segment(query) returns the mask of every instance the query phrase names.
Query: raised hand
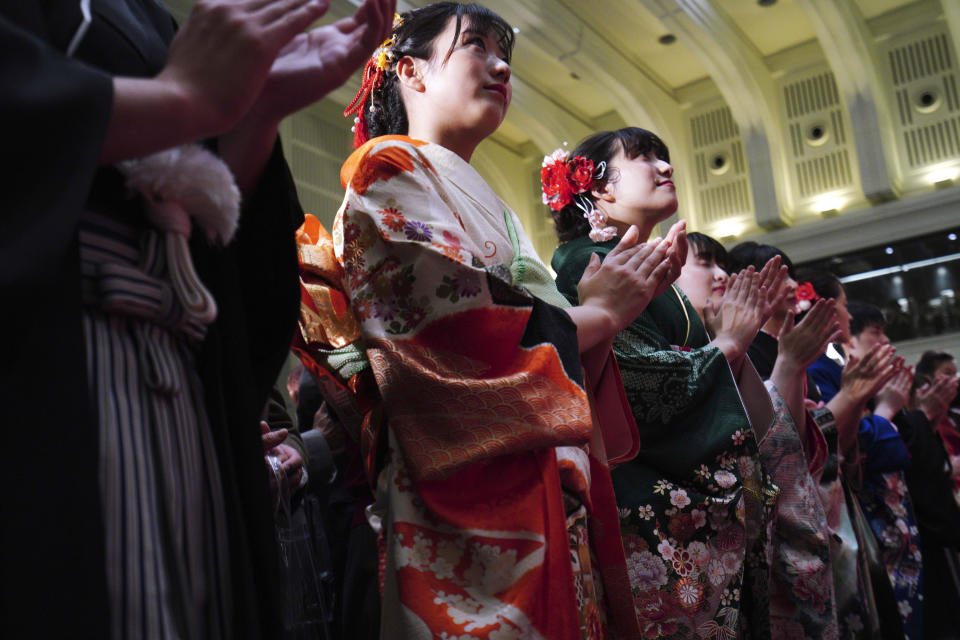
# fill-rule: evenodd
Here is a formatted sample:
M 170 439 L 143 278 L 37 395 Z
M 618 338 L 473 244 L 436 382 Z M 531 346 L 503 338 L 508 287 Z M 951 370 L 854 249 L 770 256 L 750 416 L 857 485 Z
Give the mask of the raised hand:
M 682 220 L 672 225 L 665 238 L 668 248 L 666 257 L 669 262 L 669 269 L 655 289 L 654 297 L 660 296 L 679 276 L 686 261 L 688 250 L 688 245 L 686 233 L 686 221 Z
M 319 100 L 342 84 L 371 57 L 374 51 L 391 33 L 396 0 L 366 0 L 351 17 L 298 34 L 280 51 L 271 69 L 265 85 L 254 107 L 253 113 L 265 120 L 275 122 Z
M 898 369 L 886 384 L 881 388 L 876 397 L 876 405 L 874 413 L 890 420 L 906 405 L 909 399 L 914 373 L 912 368 L 902 366 L 902 358 L 897 358 Z
M 958 378 L 953 376 L 939 375 L 931 382 L 924 385 L 916 390 L 916 399 L 918 407 L 922 410 L 930 422 L 934 424 L 945 416 L 958 389 Z
M 704 313 L 705 321 L 715 337 L 711 344 L 721 349 L 730 363 L 738 363 L 742 358 L 765 321 L 763 309 L 766 292 L 761 287 L 761 276 L 751 267 L 730 277 L 725 294 L 719 304 L 709 303 Z
M 770 259 L 760 272 L 760 283 L 763 294 L 763 306 L 764 324 L 782 307 L 783 301 L 789 292 L 788 267 L 780 265 L 783 259 L 778 255 Z
M 783 358 L 785 363 L 792 368 L 804 371 L 823 353 L 828 344 L 840 338 L 841 333 L 837 319 L 835 300 L 819 299 L 799 324 L 794 325 L 795 315 L 793 311 L 789 311 L 781 328 L 778 347 L 778 359 Z
M 247 113 L 260 94 L 278 52 L 300 32 L 326 12 L 330 0 L 199 0 L 171 43 L 166 66 L 155 80 L 167 84 L 182 97 L 184 107 L 201 136 L 225 132 Z
M 666 236 L 665 240 L 672 245 L 669 254 L 671 258 L 674 270 L 678 276 L 683 266 L 686 262 L 688 251 L 688 243 L 686 233 L 686 220 L 681 220 L 671 226 Z
M 876 395 L 883 386 L 896 372 L 898 367 L 895 358 L 895 348 L 890 345 L 885 345 L 871 351 L 861 360 L 851 355 L 843 371 L 841 381 L 841 389 L 848 392 L 857 403 L 864 404 Z
M 647 306 L 652 299 L 666 288 L 679 273 L 671 274 L 673 262 L 667 255 L 671 245 L 668 241 L 657 239 L 644 243 L 638 243 L 639 231 L 632 226 L 602 262 L 594 253 L 578 285 L 578 294 L 582 307 L 592 308 L 605 315 L 609 321 L 610 336 L 628 326 Z

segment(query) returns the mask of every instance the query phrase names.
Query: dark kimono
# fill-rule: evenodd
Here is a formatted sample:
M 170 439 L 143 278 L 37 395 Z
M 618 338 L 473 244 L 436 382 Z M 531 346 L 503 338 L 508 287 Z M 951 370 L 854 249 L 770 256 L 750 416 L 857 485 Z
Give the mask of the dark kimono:
M 12 1 L 0 5 L 0 116 L 6 125 L 5 150 L 12 160 L 0 199 L 0 285 L 7 313 L 2 350 L 5 363 L 1 385 L 8 429 L 3 465 L 8 492 L 3 509 L 4 637 L 59 637 L 66 625 L 75 637 L 105 638 L 110 636 L 103 521 L 98 478 L 98 423 L 87 380 L 88 357 L 83 334 L 79 226 L 89 211 L 124 224 L 142 222 L 142 201 L 129 196 L 116 170 L 97 167 L 113 100 L 111 75 L 153 76 L 162 68 L 175 26 L 168 12 L 154 0 L 104 0 L 93 3 L 93 21 L 72 60 L 63 55 L 81 20 L 79 3 L 71 1 Z M 190 247 L 194 266 L 219 306 L 219 316 L 195 348 L 193 376 L 199 381 L 212 445 L 217 460 L 229 543 L 224 550 L 231 579 L 225 590 L 231 606 L 233 637 L 272 638 L 277 622 L 275 541 L 257 419 L 289 345 L 297 310 L 297 271 L 293 232 L 302 219 L 291 178 L 278 147 L 255 190 L 245 203 L 238 235 L 228 247 L 216 251 L 195 234 Z M 43 437 L 35 455 L 20 444 L 27 429 Z
M 922 411 L 905 411 L 896 416 L 895 422 L 911 456 L 911 464 L 906 473 L 906 483 L 911 495 L 919 529 L 923 559 L 924 633 L 927 638 L 960 638 L 960 560 L 957 555 L 960 548 L 960 508 L 955 497 L 951 465 L 944 444 Z
M 923 637 L 922 556 L 916 518 L 904 473 L 910 466 L 910 456 L 903 439 L 895 427 L 884 418 L 874 415 L 861 420 L 858 432 L 863 481 L 858 495 L 864 514 L 877 541 L 889 581 L 893 590 L 905 637 L 916 639 Z M 808 369 L 825 401 L 830 401 L 840 388 L 842 367 L 824 354 Z
M 645 638 L 734 637 L 745 627 L 758 634 L 767 634 L 768 614 L 765 598 L 767 570 L 763 552 L 768 510 L 777 492 L 759 463 L 756 439 L 729 366 L 721 350 L 707 346 L 709 338 L 694 308 L 678 288 L 672 287 L 651 302 L 645 311 L 615 338 L 613 346 L 642 443 L 638 456 L 612 471 L 633 597 Z M 603 257 L 617 244 L 615 240 L 596 245 L 585 237 L 565 243 L 554 254 L 552 265 L 557 274 L 557 288 L 573 302 L 577 300 L 576 286 L 593 252 Z

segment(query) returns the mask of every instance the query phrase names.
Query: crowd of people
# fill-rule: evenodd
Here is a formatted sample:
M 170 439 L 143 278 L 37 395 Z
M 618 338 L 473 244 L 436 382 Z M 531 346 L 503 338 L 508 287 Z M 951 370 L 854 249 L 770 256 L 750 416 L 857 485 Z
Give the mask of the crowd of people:
M 10 306 L 2 385 L 11 436 L 39 422 L 44 438 L 36 453 L 10 443 L 4 456 L 11 490 L 4 502 L 4 637 L 143 638 L 597 639 L 602 638 L 960 638 L 960 414 L 956 365 L 950 353 L 926 352 L 916 366 L 903 361 L 884 333 L 884 314 L 868 301 L 849 301 L 836 275 L 800 268 L 776 247 L 746 241 L 731 248 L 678 222 L 651 238 L 679 209 L 668 147 L 655 133 L 636 127 L 600 132 L 543 158 L 543 215 L 551 215 L 559 242 L 549 269 L 537 255 L 517 216 L 469 163 L 478 145 L 501 126 L 510 103 L 514 30 L 502 17 L 479 5 L 438 2 L 395 16 L 395 0 L 365 0 L 352 18 L 304 31 L 328 9 L 326 0 L 200 0 L 180 29 L 155 0 L 5 3 L 0 9 L 2 107 L 17 165 L 3 204 L 0 282 Z M 354 151 L 340 170 L 345 198 L 330 230 L 302 211 L 276 135 L 279 121 L 341 85 L 363 64 L 362 85 L 344 114 L 354 117 Z M 36 382 L 52 373 L 65 384 L 38 398 Z M 279 385 L 276 378 L 290 352 L 302 363 Z

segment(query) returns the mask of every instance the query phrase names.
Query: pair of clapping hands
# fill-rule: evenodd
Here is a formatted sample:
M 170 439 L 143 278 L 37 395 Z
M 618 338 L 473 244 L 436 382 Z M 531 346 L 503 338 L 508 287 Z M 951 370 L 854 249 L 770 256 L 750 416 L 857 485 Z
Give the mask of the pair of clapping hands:
M 931 423 L 935 423 L 945 416 L 958 389 L 958 380 L 956 376 L 940 375 L 916 389 L 911 399 L 915 372 L 914 368 L 904 364 L 903 358 L 893 355 L 893 346 L 887 345 L 870 353 L 877 356 L 882 362 L 889 361 L 883 372 L 887 379 L 876 391 L 876 402 L 874 413 L 891 420 L 894 415 L 902 409 L 909 406 L 922 411 Z
M 329 0 L 199 0 L 172 42 L 166 67 L 158 78 L 178 83 L 197 107 L 199 116 L 212 122 L 211 128 L 224 131 L 254 107 L 279 115 L 286 115 L 315 101 L 344 82 L 372 53 L 376 46 L 390 35 L 396 0 L 367 0 L 352 17 L 303 33 L 309 25 L 324 15 L 329 7 Z
M 602 261 L 596 253 L 591 256 L 578 285 L 578 295 L 582 306 L 595 307 L 610 318 L 608 324 L 614 334 L 621 331 L 636 319 L 646 308 L 651 300 L 663 293 L 678 277 L 687 257 L 686 221 L 679 221 L 672 226 L 666 237 L 641 242 L 639 229 L 632 225 Z
M 725 293 L 719 301 L 710 301 L 704 312 L 705 325 L 713 337 L 713 344 L 722 350 L 732 365 L 740 362 L 758 333 L 782 306 L 790 290 L 787 266 L 782 265 L 780 256 L 775 256 L 758 272 L 751 266 L 737 274 L 731 274 Z M 792 309 L 787 312 L 778 334 L 778 357 L 792 369 L 804 370 L 823 353 L 827 345 L 841 336 L 834 300 L 829 299 L 818 300 L 799 323 L 795 323 L 795 314 Z
M 115 78 L 111 123 L 101 154 L 100 163 L 108 164 L 145 155 L 185 143 L 241 130 L 248 139 L 263 134 L 271 147 L 277 124 L 285 117 L 315 102 L 346 81 L 391 33 L 396 0 L 366 0 L 351 17 L 303 32 L 326 13 L 330 0 L 199 0 L 171 42 L 165 68 L 154 78 Z

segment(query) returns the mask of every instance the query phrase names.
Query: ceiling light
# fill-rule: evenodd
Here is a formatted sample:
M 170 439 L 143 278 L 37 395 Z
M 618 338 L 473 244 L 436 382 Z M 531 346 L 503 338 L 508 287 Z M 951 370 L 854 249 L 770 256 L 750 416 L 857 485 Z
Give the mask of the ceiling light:
M 957 239 L 957 234 L 955 233 L 949 233 L 947 237 L 949 241 L 956 241 Z
M 520 32 L 520 31 L 519 27 L 513 27 L 512 29 L 514 34 L 519 34 Z
M 724 238 L 735 237 L 741 233 L 743 229 L 743 224 L 734 220 L 723 220 L 715 226 L 713 231 L 716 236 L 720 238 Z
M 817 211 L 824 215 L 834 215 L 838 213 L 846 203 L 846 198 L 836 195 L 825 195 L 815 200 L 813 207 Z
M 894 253 L 894 249 L 893 248 L 888 246 L 888 247 L 885 248 L 885 252 L 887 255 L 891 255 Z
M 950 186 L 960 173 L 960 168 L 953 166 L 951 167 L 939 167 L 934 169 L 927 173 L 925 177 L 927 181 L 937 187 L 946 186 Z

